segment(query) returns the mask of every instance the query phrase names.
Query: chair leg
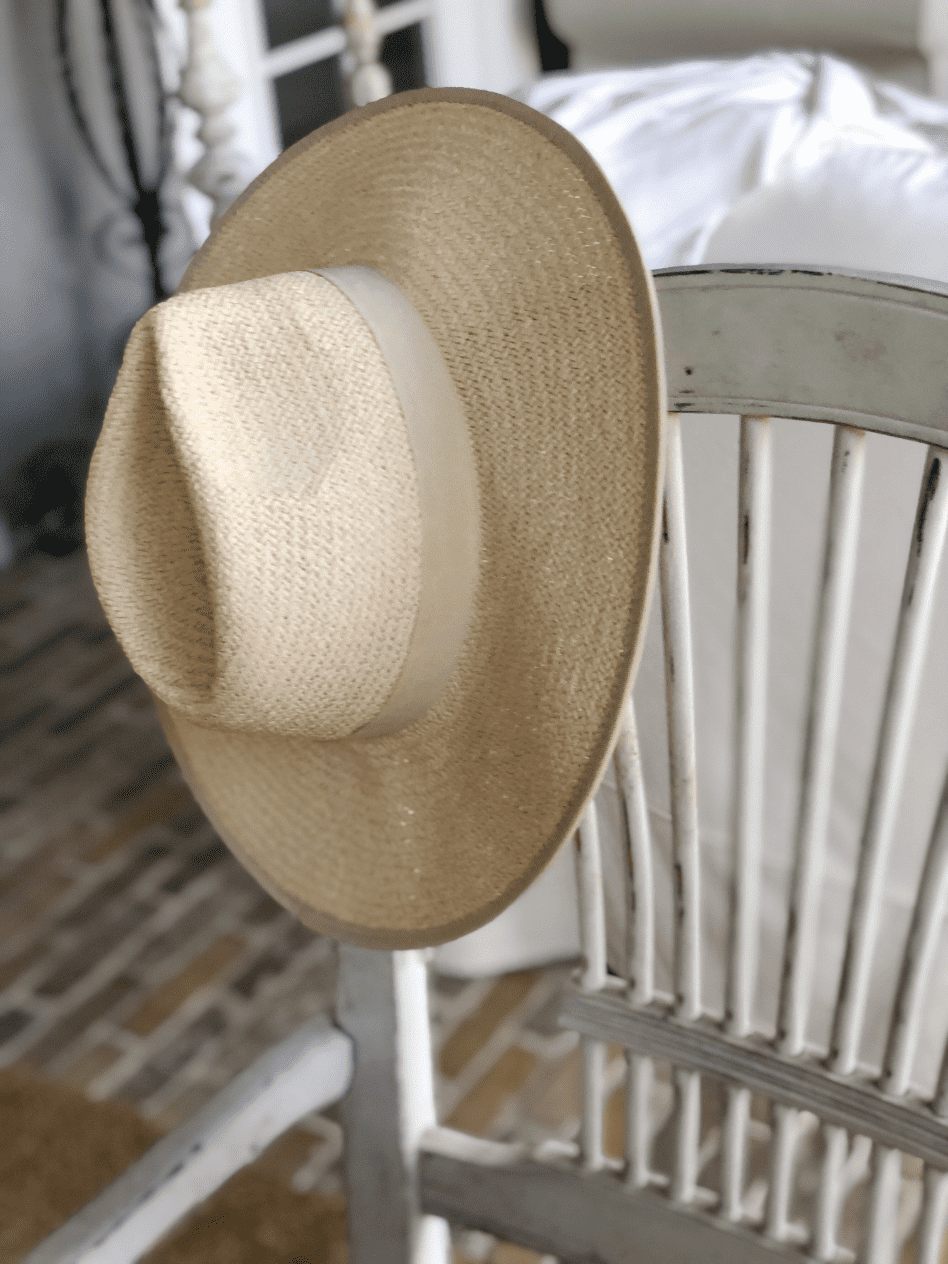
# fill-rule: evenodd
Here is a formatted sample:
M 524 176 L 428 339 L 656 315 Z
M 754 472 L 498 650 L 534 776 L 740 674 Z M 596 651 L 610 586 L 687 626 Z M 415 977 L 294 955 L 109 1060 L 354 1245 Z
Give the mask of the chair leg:
M 450 1244 L 447 1223 L 419 1212 L 416 1157 L 422 1132 L 436 1122 L 427 989 L 427 968 L 421 951 L 384 952 L 341 945 L 336 1021 L 353 1039 L 355 1062 L 350 1091 L 342 1103 L 350 1264 L 449 1264 Z

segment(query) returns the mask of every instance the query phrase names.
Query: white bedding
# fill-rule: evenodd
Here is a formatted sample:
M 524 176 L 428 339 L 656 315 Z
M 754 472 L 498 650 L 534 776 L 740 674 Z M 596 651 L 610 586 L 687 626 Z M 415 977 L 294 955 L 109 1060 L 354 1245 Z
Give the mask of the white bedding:
M 655 268 L 732 259 L 732 248 L 740 249 L 748 215 L 771 230 L 767 244 L 792 253 L 799 248 L 833 255 L 833 259 L 799 259 L 868 268 L 877 257 L 904 265 L 886 269 L 948 281 L 948 105 L 869 78 L 848 64 L 826 55 L 770 53 L 736 61 L 691 62 L 623 71 L 547 76 L 516 95 L 576 134 L 600 165 L 629 216 L 648 266 Z M 834 222 L 828 224 L 796 223 L 797 211 L 819 204 Z M 890 211 L 906 213 L 898 234 L 879 230 Z
M 841 61 L 810 55 L 766 54 L 749 59 L 545 78 L 519 95 L 573 131 L 598 161 L 629 215 L 647 262 L 653 268 L 706 261 L 820 263 L 948 280 L 948 106 L 868 79 Z M 870 435 L 860 555 L 845 686 L 811 1038 L 825 1043 L 841 958 L 855 856 L 924 450 L 922 446 Z M 829 426 L 775 421 L 774 551 L 770 669 L 771 720 L 767 736 L 767 811 L 758 1014 L 765 1025 L 774 1019 L 801 750 L 804 707 L 832 434 Z M 693 417 L 683 421 L 694 646 L 704 921 L 709 964 L 724 957 L 730 804 L 737 463 L 737 420 Z M 919 712 L 887 888 L 886 923 L 862 1051 L 869 1062 L 879 1060 L 909 910 L 948 757 L 948 565 L 943 565 Z M 575 949 L 569 855 L 564 850 L 537 885 L 492 925 L 438 952 L 442 967 L 463 973 L 514 967 Z M 658 898 L 668 927 L 670 827 L 660 623 L 656 601 L 635 693 L 653 833 L 659 859 Z M 620 965 L 623 919 L 618 795 L 610 774 L 597 795 L 606 850 L 611 962 Z M 930 1086 L 948 1021 L 948 1004 L 934 1004 L 914 1078 Z M 706 1004 L 720 1010 L 724 988 L 720 969 L 707 969 Z M 670 985 L 670 939 L 659 944 L 659 984 Z M 948 934 L 935 971 L 948 978 Z

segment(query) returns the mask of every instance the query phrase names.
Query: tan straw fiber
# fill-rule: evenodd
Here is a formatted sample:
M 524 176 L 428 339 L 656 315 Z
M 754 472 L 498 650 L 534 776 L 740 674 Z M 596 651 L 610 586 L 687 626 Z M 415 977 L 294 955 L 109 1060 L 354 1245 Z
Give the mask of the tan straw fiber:
M 90 566 L 106 612 L 132 663 L 153 692 L 168 739 L 210 821 L 260 883 L 311 927 L 344 940 L 387 949 L 436 944 L 476 929 L 512 902 L 571 834 L 606 765 L 640 652 L 656 552 L 662 458 L 663 382 L 657 312 L 650 278 L 616 198 L 580 143 L 547 118 L 505 97 L 463 89 L 427 89 L 387 98 L 321 128 L 278 158 L 216 225 L 173 298 L 149 312 L 133 331 L 93 460 L 85 506 Z

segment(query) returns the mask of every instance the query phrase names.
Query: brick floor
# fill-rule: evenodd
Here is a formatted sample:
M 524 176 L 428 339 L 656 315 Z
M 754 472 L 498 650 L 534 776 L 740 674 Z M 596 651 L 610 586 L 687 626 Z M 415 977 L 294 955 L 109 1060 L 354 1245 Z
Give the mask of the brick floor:
M 76 1086 L 94 1099 L 124 1099 L 164 1130 L 181 1123 L 258 1056 L 312 1014 L 331 1008 L 335 979 L 334 946 L 297 923 L 248 877 L 203 819 L 169 752 L 146 690 L 107 628 L 82 551 L 61 559 L 32 555 L 0 575 L 0 1067 L 18 1065 Z M 575 1038 L 557 1028 L 550 1017 L 564 969 L 476 981 L 434 978 L 431 994 L 442 1115 L 487 1136 L 508 1136 L 524 1125 L 534 1138 L 563 1133 L 564 1119 L 529 1110 L 542 1084 L 575 1049 Z M 267 1153 L 268 1168 L 296 1189 L 340 1190 L 341 1131 L 332 1111 L 302 1121 Z M 467 1234 L 478 1261 L 516 1264 L 541 1257 Z

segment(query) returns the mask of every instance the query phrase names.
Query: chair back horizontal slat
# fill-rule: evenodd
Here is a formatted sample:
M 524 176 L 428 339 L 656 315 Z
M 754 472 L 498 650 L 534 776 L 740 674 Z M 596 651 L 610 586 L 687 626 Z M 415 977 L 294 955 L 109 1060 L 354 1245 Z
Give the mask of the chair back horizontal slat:
M 631 1009 L 620 994 L 600 993 L 592 996 L 570 988 L 563 997 L 562 1016 L 565 1025 L 587 1036 L 619 1044 L 636 1053 L 668 1061 L 678 1067 L 746 1087 L 767 1098 L 809 1112 L 834 1125 L 891 1145 L 941 1170 L 948 1171 L 948 1122 L 923 1103 L 908 1098 L 894 1099 L 883 1093 L 875 1083 L 861 1078 L 830 1075 L 823 1064 L 808 1058 L 789 1058 L 776 1053 L 766 1041 L 730 1038 L 711 1022 L 687 1023 L 677 1020 L 663 1008 Z

